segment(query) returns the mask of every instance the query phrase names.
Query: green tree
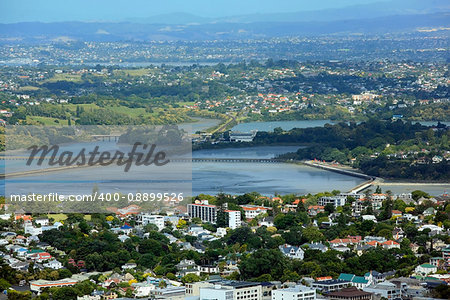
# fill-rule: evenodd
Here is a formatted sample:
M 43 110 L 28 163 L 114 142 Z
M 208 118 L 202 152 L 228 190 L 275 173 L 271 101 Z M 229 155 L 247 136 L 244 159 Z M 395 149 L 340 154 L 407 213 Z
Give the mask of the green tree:
M 307 242 L 315 242 L 322 241 L 324 240 L 324 236 L 320 230 L 316 227 L 312 226 L 309 226 L 305 228 L 302 233 L 305 239 L 309 241 Z
M 32 293 L 29 291 L 23 292 L 12 290 L 8 290 L 7 297 L 8 300 L 28 300 L 32 299 Z
M 9 288 L 11 285 L 8 281 L 2 278 L 0 280 L 0 292 Z
M 191 273 L 189 274 L 188 274 L 182 277 L 181 280 L 184 283 L 191 283 L 201 281 L 201 279 L 198 275 Z

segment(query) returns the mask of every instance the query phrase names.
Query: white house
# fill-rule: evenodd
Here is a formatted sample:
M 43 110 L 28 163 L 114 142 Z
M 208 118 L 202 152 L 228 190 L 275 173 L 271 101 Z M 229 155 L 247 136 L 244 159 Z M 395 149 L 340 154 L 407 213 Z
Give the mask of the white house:
M 415 268 L 415 273 L 419 275 L 427 275 L 431 273 L 436 273 L 437 271 L 437 267 L 433 265 L 426 263 L 421 265 L 420 265 Z
M 57 270 L 63 268 L 63 266 L 60 262 L 55 259 L 53 260 L 52 260 L 48 262 L 43 264 L 44 267 L 47 268 L 53 269 Z
M 377 220 L 375 216 L 373 215 L 362 215 L 362 219 L 365 220 L 372 221 L 376 223 L 377 223 Z
M 217 227 L 216 235 L 220 237 L 224 237 L 227 233 L 226 228 L 220 227 L 218 229 Z
M 437 234 L 441 234 L 443 233 L 443 229 L 440 227 L 436 225 L 431 224 L 427 224 L 422 226 L 417 230 L 420 232 L 421 232 L 426 229 L 430 229 L 430 231 L 435 233 Z
M 24 230 L 25 234 L 29 234 L 33 236 L 38 236 L 36 235 L 42 234 L 43 230 L 42 231 L 42 227 L 35 227 L 31 225 L 32 226 L 25 226 Z
M 124 234 L 120 235 L 119 234 L 118 238 L 121 242 L 125 242 L 126 240 L 130 238 L 130 237 Z
M 249 205 L 241 205 L 245 213 L 245 218 L 248 219 L 252 219 L 261 214 L 265 214 L 270 208 L 265 207 L 261 206 Z
M 127 263 L 121 266 L 122 270 L 134 269 L 138 266 L 137 265 L 136 263 Z
M 35 222 L 35 223 L 40 225 L 41 226 L 48 226 L 49 224 L 49 219 L 47 218 L 38 218 L 40 219 L 36 219 Z
M 303 249 L 298 246 L 293 246 L 286 244 L 279 246 L 280 251 L 286 256 L 293 259 L 298 259 L 303 260 L 304 258 L 304 253 Z

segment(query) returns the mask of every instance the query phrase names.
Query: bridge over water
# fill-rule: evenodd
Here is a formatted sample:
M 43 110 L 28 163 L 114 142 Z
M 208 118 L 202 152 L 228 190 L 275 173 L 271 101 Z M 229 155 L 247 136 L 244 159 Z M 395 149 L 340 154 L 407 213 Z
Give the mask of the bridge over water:
M 278 159 L 268 159 L 246 158 L 176 158 L 169 161 L 176 163 L 199 163 L 203 162 L 218 163 L 279 163 L 294 162 Z M 35 169 L 24 171 L 13 172 L 6 174 L 0 174 L 0 178 L 8 178 L 25 176 L 42 174 L 50 172 L 73 170 L 83 168 L 94 167 L 98 167 L 101 165 L 98 163 L 87 165 L 80 165 L 60 166 L 47 168 Z M 21 160 L 25 161 L 30 158 L 26 156 L 1 156 L 0 160 Z M 47 156 L 44 160 L 50 159 Z
M 197 158 L 180 158 L 170 159 L 170 161 L 175 162 L 190 162 L 194 163 L 203 162 L 228 163 L 275 163 L 300 162 L 298 161 L 279 159 L 253 158 Z M 27 160 L 30 158 L 26 156 L 0 156 L 0 160 Z M 45 157 L 44 160 L 50 159 L 49 157 Z M 40 157 L 36 157 L 35 160 L 40 159 Z

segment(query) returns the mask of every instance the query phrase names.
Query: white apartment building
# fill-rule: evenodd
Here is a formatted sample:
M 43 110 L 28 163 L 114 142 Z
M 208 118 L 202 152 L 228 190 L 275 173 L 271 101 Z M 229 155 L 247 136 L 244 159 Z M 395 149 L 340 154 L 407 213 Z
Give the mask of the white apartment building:
M 143 226 L 145 226 L 149 224 L 153 224 L 157 226 L 158 228 L 158 230 L 162 230 L 165 227 L 164 216 L 158 215 L 154 215 L 147 213 L 141 213 L 143 214 L 139 214 L 138 217 L 137 223 Z
M 339 195 L 337 196 L 325 197 L 321 197 L 318 202 L 318 205 L 321 206 L 326 206 L 327 204 L 331 204 L 336 208 L 340 206 L 344 206 L 346 202 L 347 198 L 347 196 Z
M 228 227 L 232 228 L 230 229 L 235 229 L 242 226 L 241 218 L 241 213 L 240 211 L 226 210 L 225 211 L 228 216 Z
M 316 298 L 316 290 L 305 286 L 300 285 L 296 285 L 295 287 L 276 290 L 272 290 L 272 300 L 315 300 Z

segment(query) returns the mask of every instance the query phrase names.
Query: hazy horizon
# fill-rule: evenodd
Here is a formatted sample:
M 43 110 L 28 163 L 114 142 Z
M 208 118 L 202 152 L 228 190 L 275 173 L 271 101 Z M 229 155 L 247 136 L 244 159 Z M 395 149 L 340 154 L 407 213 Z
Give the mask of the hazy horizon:
M 276 1 L 264 0 L 252 0 L 240 1 L 236 0 L 220 1 L 194 0 L 189 1 L 181 0 L 171 0 L 163 2 L 152 0 L 133 0 L 129 1 L 117 0 L 69 0 L 65 1 L 55 0 L 20 0 L 10 1 L 0 0 L 0 23 L 33 22 L 88 21 L 123 21 L 132 19 L 149 18 L 160 15 L 180 13 L 193 15 L 205 18 L 220 18 L 240 15 L 295 12 L 347 7 L 349 6 L 389 1 L 387 0 L 342 0 L 338 1 L 332 0 L 320 0 L 312 2 L 307 0 L 280 0 Z

